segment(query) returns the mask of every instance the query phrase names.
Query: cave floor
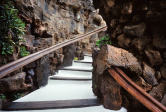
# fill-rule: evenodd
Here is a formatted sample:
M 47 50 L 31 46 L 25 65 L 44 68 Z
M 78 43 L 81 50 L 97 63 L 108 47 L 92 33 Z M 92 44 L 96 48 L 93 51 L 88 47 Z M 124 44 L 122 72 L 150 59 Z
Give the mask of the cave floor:
M 88 99 L 97 99 L 95 95 L 93 94 L 92 89 L 92 79 L 91 81 L 92 76 L 92 72 L 84 71 L 76 71 L 78 70 L 71 71 L 70 69 L 77 69 L 92 70 L 92 63 L 82 63 L 74 62 L 73 60 L 73 65 L 70 67 L 64 67 L 69 69 L 70 70 L 59 70 L 58 73 L 57 73 L 49 78 L 48 85 L 45 86 L 13 102 L 24 102 L 43 101 L 50 101 L 65 100 L 69 100 Z M 35 110 L 17 111 L 10 111 L 13 112 L 55 112 L 53 111 L 60 112 L 127 112 L 127 110 L 126 109 L 122 107 L 121 110 L 115 111 L 106 109 L 101 105 L 99 106 L 95 106 L 76 108 L 56 109 L 39 110 Z M 92 57 L 89 56 L 85 56 L 83 62 L 92 62 Z M 78 79 L 86 79 L 84 80 L 66 80 L 66 78 L 71 79 L 75 78 Z M 50 79 L 53 77 L 55 78 L 54 80 Z M 11 112 L 9 111 L 3 111 L 6 112 Z M 59 78 L 60 79 L 55 79 L 57 78 Z

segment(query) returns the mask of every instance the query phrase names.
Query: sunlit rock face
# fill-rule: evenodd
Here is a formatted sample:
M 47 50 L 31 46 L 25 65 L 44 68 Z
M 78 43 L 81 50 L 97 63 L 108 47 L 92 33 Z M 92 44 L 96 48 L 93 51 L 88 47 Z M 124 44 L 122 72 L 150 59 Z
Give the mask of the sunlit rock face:
M 157 86 L 163 83 L 161 82 L 166 80 L 165 73 L 166 75 L 166 59 L 165 61 L 166 53 L 166 34 L 165 30 L 166 26 L 166 11 L 165 13 L 166 7 L 166 1 L 164 0 L 146 0 L 148 1 L 142 0 L 95 0 L 94 3 L 95 8 L 96 8 L 100 9 L 100 13 L 107 24 L 109 28 L 108 27 L 107 33 L 111 35 L 112 45 L 126 50 L 133 54 L 133 55 L 138 61 L 143 71 L 141 75 L 138 77 L 133 77 L 137 80 L 134 80 L 140 87 L 142 82 L 146 83 L 145 87 L 141 86 L 149 93 L 151 93 L 151 88 L 153 92 L 153 94 L 157 93 L 158 89 L 152 89 L 156 87 L 161 89 L 163 89 L 165 85 L 161 86 Z M 125 95 L 125 98 L 122 98 L 127 102 L 126 98 L 127 100 L 128 98 L 130 103 L 128 107 L 133 107 L 133 111 L 141 109 L 138 107 L 140 107 L 136 100 L 132 100 L 134 99 L 129 97 L 131 95 Z M 155 98 L 161 102 L 161 98 L 165 99 L 164 98 L 164 94 L 159 94 L 159 98 L 158 98 L 157 94 Z M 130 78 L 133 79 L 132 75 Z M 138 81 L 142 81 L 140 82 L 138 84 Z

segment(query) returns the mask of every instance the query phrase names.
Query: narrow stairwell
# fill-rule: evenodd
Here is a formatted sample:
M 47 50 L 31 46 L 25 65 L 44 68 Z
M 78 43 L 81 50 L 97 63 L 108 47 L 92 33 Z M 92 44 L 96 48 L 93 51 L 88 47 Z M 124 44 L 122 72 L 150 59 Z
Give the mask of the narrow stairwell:
M 109 110 L 104 108 L 97 100 L 96 96 L 93 94 L 92 89 L 92 61 L 92 57 L 88 55 L 86 55 L 83 60 L 73 61 L 73 65 L 69 67 L 66 67 L 60 70 L 54 75 L 49 77 L 48 85 L 37 90 L 31 93 L 26 96 L 19 99 L 10 104 L 6 105 L 6 109 L 10 111 L 11 110 L 16 110 L 11 112 L 22 112 L 55 112 L 53 111 L 60 112 L 114 112 L 113 110 Z M 126 109 L 122 107 L 121 110 L 115 112 L 127 112 L 127 110 Z

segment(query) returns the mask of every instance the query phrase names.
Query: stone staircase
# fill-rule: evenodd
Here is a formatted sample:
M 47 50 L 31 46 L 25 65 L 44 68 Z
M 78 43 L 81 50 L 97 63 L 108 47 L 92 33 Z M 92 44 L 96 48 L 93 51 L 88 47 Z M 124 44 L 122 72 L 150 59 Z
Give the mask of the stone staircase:
M 66 67 L 60 70 L 54 75 L 49 77 L 48 85 L 37 90 L 15 101 L 14 105 L 8 105 L 8 107 L 12 110 L 18 110 L 16 111 L 11 111 L 14 112 L 55 112 L 53 111 L 60 112 L 114 112 L 113 110 L 109 110 L 104 108 L 97 100 L 96 96 L 93 94 L 92 89 L 92 57 L 88 55 L 86 55 L 83 60 L 73 61 L 73 65 L 69 67 Z M 127 112 L 127 110 L 126 109 L 122 107 L 121 110 L 115 112 Z

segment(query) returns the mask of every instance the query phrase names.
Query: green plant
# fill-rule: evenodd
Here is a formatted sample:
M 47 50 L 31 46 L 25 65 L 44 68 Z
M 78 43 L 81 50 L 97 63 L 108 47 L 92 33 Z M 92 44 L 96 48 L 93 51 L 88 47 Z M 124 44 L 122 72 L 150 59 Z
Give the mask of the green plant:
M 14 95 L 14 99 L 18 99 L 24 96 L 24 93 L 15 93 Z
M 78 56 L 77 58 L 76 56 L 74 60 L 78 60 Z
M 98 85 L 94 84 L 94 88 L 97 88 L 97 86 Z
M 97 41 L 96 45 L 99 47 L 104 44 L 108 44 L 111 45 L 111 41 L 109 37 L 109 35 L 103 37 Z
M 7 97 L 3 94 L 0 94 L 1 101 L 2 100 L 3 100 Z
M 27 51 L 26 50 L 25 46 L 20 46 L 20 50 L 19 55 L 22 57 L 29 55 L 30 53 Z
M 11 0 L 1 0 L 0 3 L 0 26 L 1 24 L 0 31 L 0 43 L 1 47 L 0 51 L 2 55 L 6 56 L 11 54 L 15 51 L 13 51 L 13 47 L 19 47 L 19 43 L 23 41 L 23 38 L 21 38 L 22 34 L 24 34 L 25 28 L 25 23 L 22 22 L 20 18 L 19 20 L 17 13 L 18 13 L 18 10 L 13 8 L 15 7 L 13 5 L 11 2 Z

